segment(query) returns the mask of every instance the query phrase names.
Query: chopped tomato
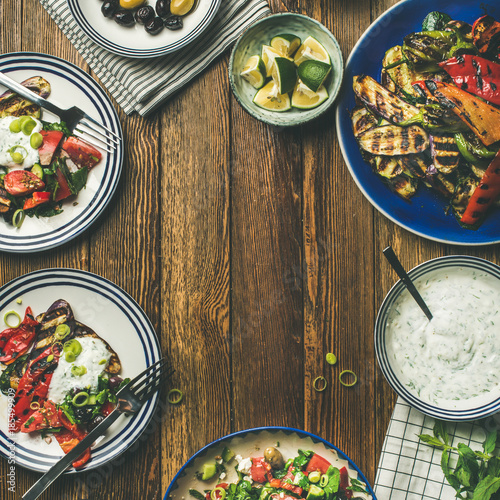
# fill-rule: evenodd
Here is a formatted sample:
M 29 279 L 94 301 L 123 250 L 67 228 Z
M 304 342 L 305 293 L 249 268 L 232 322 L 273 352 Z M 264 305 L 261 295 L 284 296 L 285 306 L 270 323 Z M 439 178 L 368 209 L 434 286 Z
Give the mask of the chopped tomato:
M 252 465 L 250 471 L 250 475 L 254 481 L 263 484 L 267 482 L 266 474 L 271 470 L 271 466 L 265 461 L 263 457 L 259 457 L 257 458 L 252 458 Z
M 101 411 L 102 415 L 106 417 L 107 416 L 114 410 L 116 405 L 115 404 L 108 401 L 107 402 L 103 404 L 100 411 Z
M 55 201 L 60 201 L 72 195 L 72 194 L 65 176 L 58 167 L 56 170 L 56 178 L 58 185 L 57 190 L 55 194 Z
M 98 163 L 102 156 L 101 152 L 93 146 L 78 138 L 71 136 L 63 144 L 62 148 L 69 156 L 72 161 L 77 165 L 81 167 L 87 166 L 90 169 Z
M 331 464 L 324 458 L 317 454 L 313 454 L 313 455 L 309 461 L 305 470 L 308 472 L 317 471 L 321 472 L 322 474 L 326 474 L 327 471 Z
M 280 487 L 287 490 L 292 492 L 300 496 L 302 494 L 303 490 L 302 488 L 293 484 L 292 484 L 295 480 L 295 475 L 293 472 L 295 468 L 294 467 L 292 463 L 289 468 L 287 474 L 282 478 Z
M 23 196 L 28 195 L 36 191 L 42 190 L 45 186 L 44 182 L 34 174 L 28 171 L 22 170 L 16 170 L 8 172 L 4 177 L 4 186 L 6 191 L 13 196 Z
M 38 152 L 40 160 L 40 164 L 46 166 L 50 165 L 58 146 L 62 139 L 64 134 L 60 131 L 49 131 L 41 130 L 40 133 L 42 135 L 43 139 L 42 145 L 38 148 Z
M 27 210 L 35 207 L 41 204 L 42 204 L 46 203 L 50 201 L 51 193 L 49 192 L 42 192 L 36 191 L 35 193 L 34 191 L 32 198 L 27 198 L 23 206 L 23 210 Z

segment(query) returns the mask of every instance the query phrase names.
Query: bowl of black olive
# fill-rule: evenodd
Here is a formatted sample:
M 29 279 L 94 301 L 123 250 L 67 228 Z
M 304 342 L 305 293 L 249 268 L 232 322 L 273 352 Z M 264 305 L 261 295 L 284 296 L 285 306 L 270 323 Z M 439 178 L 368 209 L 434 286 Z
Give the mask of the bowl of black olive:
M 111 52 L 124 56 L 138 58 L 147 58 L 160 56 L 178 50 L 190 43 L 204 31 L 210 24 L 218 10 L 221 0 L 67 0 L 71 12 L 77 24 L 91 40 Z

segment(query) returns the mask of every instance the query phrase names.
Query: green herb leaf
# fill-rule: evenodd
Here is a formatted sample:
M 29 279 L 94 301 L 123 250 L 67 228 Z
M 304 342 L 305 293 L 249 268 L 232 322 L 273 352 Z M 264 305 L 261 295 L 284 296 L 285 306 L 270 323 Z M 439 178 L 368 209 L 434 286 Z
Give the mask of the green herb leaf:
M 205 495 L 194 489 L 189 489 L 189 494 L 198 500 L 205 500 Z
M 436 421 L 433 430 L 434 435 L 436 438 L 442 440 L 447 446 L 449 443 L 449 436 L 446 430 L 445 424 L 443 421 L 437 420 Z
M 488 476 L 481 481 L 480 481 L 474 491 L 473 495 L 472 500 L 489 500 L 494 493 L 500 489 L 500 477 Z
M 440 440 L 439 438 L 426 434 L 422 434 L 417 436 L 424 442 L 432 446 L 434 446 L 441 449 L 445 449 L 447 445 Z
M 456 476 L 454 475 L 449 466 L 449 454 L 448 450 L 443 450 L 441 458 L 441 467 L 446 478 L 450 485 L 458 492 L 460 489 L 460 483 Z
M 483 444 L 483 449 L 486 454 L 492 454 L 496 447 L 497 435 L 497 430 L 493 430 L 488 433 L 485 440 Z

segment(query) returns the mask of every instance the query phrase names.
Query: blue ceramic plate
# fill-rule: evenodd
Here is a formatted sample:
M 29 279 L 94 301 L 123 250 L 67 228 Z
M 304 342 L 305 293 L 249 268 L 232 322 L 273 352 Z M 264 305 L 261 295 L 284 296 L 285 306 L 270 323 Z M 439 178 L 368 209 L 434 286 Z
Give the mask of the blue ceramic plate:
M 354 75 L 367 74 L 379 81 L 383 56 L 388 49 L 402 42 L 404 36 L 412 32 L 420 31 L 422 21 L 430 11 L 437 10 L 448 13 L 452 18 L 472 23 L 476 19 L 488 12 L 498 17 L 499 9 L 490 2 L 474 2 L 470 0 L 404 0 L 387 11 L 381 16 L 367 29 L 354 48 L 346 64 L 344 83 L 337 110 L 337 132 L 343 156 L 356 183 L 363 193 L 376 208 L 395 223 L 412 232 L 423 237 L 440 242 L 464 245 L 486 245 L 500 242 L 500 209 L 491 210 L 488 217 L 477 231 L 462 229 L 452 213 L 445 215 L 446 199 L 422 187 L 409 203 L 390 191 L 390 190 L 363 159 L 352 131 L 350 112 L 355 105 L 352 83 Z
M 496 388 L 486 393 L 462 401 L 439 400 L 435 403 L 431 403 L 420 397 L 416 390 L 412 389 L 405 378 L 405 374 L 398 375 L 401 371 L 398 364 L 388 352 L 385 328 L 390 311 L 396 300 L 407 287 L 399 280 L 392 288 L 385 298 L 379 310 L 375 325 L 375 347 L 378 363 L 387 381 L 396 392 L 412 406 L 425 414 L 438 419 L 454 421 L 468 421 L 486 417 L 498 412 L 500 408 L 500 388 Z M 459 274 L 466 269 L 488 274 L 500 280 L 500 267 L 486 260 L 474 257 L 455 255 L 430 260 L 416 267 L 409 272 L 410 277 L 414 280 L 436 271 L 442 271 L 450 275 Z M 452 367 L 448 379 L 453 378 Z M 433 306 L 429 304 L 431 311 Z M 478 377 L 484 376 L 478 373 Z
M 75 269 L 44 269 L 17 278 L 0 288 L 0 319 L 7 311 L 14 310 L 23 317 L 27 306 L 31 307 L 35 315 L 42 313 L 57 299 L 66 299 L 73 309 L 76 319 L 90 327 L 118 353 L 122 367 L 120 376 L 133 378 L 161 358 L 159 343 L 152 325 L 143 310 L 130 296 L 115 284 L 97 275 Z M 38 434 L 10 433 L 8 426 L 9 397 L 0 393 L 0 455 L 15 461 L 16 465 L 40 472 L 46 472 L 64 454 L 55 439 L 48 444 Z M 98 440 L 92 449 L 92 458 L 82 470 L 94 469 L 115 458 L 132 445 L 146 428 L 151 419 L 158 402 L 158 396 L 154 395 L 132 419 L 122 416 L 113 424 L 102 439 Z M 0 330 L 7 328 L 2 323 Z M 18 298 L 22 300 L 22 304 L 17 303 Z M 73 468 L 67 472 L 76 472 Z
M 195 478 L 195 474 L 205 462 L 219 455 L 226 446 L 242 457 L 262 457 L 265 448 L 279 444 L 279 448 L 285 460 L 297 456 L 298 448 L 311 450 L 321 455 L 338 468 L 347 467 L 350 476 L 366 483 L 368 494 L 357 493 L 359 499 L 376 499 L 372 489 L 363 474 L 350 458 L 336 447 L 318 436 L 301 430 L 284 427 L 261 427 L 237 432 L 219 439 L 205 446 L 189 459 L 176 475 L 167 490 L 163 500 L 194 500 L 187 490 L 192 488 L 202 492 L 206 489 L 212 489 L 218 482 L 217 477 L 210 481 L 200 481 Z M 237 461 L 233 460 L 227 468 L 227 476 L 223 482 L 231 482 L 236 479 L 234 468 Z
M 101 149 L 102 159 L 89 173 L 86 188 L 81 191 L 74 201 L 63 203 L 63 213 L 53 217 L 30 218 L 26 217 L 20 229 L 16 228 L 0 219 L 0 251 L 19 253 L 37 252 L 56 247 L 78 236 L 90 226 L 100 215 L 112 198 L 120 178 L 123 160 L 123 139 L 121 145 L 114 153 L 107 153 Z M 20 52 L 0 55 L 0 70 L 18 82 L 33 76 L 43 76 L 51 85 L 51 93 L 48 100 L 64 108 L 77 106 L 122 138 L 121 126 L 116 112 L 107 95 L 92 77 L 76 66 L 56 57 L 38 53 Z M 51 122 L 60 121 L 58 117 L 42 110 L 42 120 Z M 5 90 L 0 84 L 0 94 Z

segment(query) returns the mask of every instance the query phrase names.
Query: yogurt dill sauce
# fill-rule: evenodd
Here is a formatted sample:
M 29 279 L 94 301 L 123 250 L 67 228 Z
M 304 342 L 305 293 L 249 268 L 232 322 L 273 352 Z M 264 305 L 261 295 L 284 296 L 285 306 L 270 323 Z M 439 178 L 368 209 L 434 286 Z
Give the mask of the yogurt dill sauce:
M 475 269 L 454 267 L 432 271 L 414 281 L 416 286 L 434 316 L 430 322 L 405 288 L 389 311 L 386 326 L 386 341 L 388 357 L 395 373 L 408 388 L 423 400 L 435 404 L 445 399 L 447 406 L 456 407 L 459 400 L 466 400 L 500 388 L 500 315 L 499 311 L 500 281 L 497 277 Z

